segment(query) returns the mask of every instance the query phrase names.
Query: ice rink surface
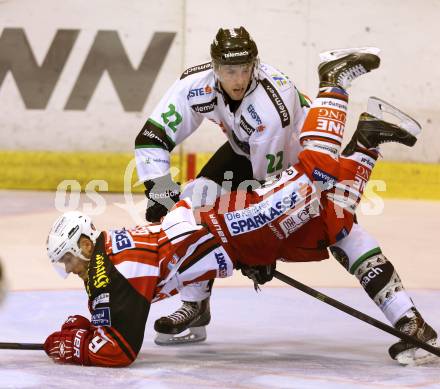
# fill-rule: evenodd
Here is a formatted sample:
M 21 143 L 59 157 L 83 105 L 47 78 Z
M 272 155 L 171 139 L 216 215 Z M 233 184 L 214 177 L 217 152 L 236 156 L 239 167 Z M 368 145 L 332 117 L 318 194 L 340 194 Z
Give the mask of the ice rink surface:
M 208 329 L 208 341 L 198 345 L 161 347 L 153 343 L 153 324 L 155 319 L 170 312 L 181 303 L 175 298 L 152 305 L 143 346 L 138 358 L 131 367 L 119 369 L 56 365 L 41 351 L 0 350 L 0 388 L 147 388 L 240 388 L 325 388 L 440 388 L 440 362 L 427 366 L 401 367 L 388 357 L 387 348 L 397 339 L 290 287 L 266 287 L 257 295 L 251 286 L 231 288 L 219 287 L 214 289 L 212 301 L 212 321 Z M 42 342 L 50 332 L 56 331 L 69 314 L 81 314 L 88 316 L 85 292 L 80 290 L 20 291 L 11 292 L 0 310 L 0 341 L 19 342 Z M 382 321 L 383 317 L 361 289 L 345 288 L 326 288 L 321 291 Z M 440 291 L 418 290 L 410 293 L 427 321 L 436 328 L 440 329 Z
M 153 323 L 158 317 L 170 313 L 181 304 L 177 298 L 153 304 L 147 326 L 143 347 L 136 362 L 128 368 L 117 369 L 56 365 L 41 351 L 0 350 L 0 388 L 92 388 L 96 389 L 163 388 L 179 389 L 192 388 L 238 389 L 307 388 L 440 388 L 440 362 L 429 366 L 402 367 L 389 358 L 387 351 L 396 338 L 331 307 L 275 280 L 259 294 L 255 293 L 249 281 L 237 272 L 232 278 L 217 280 L 211 302 L 213 319 L 208 329 L 208 341 L 199 345 L 160 348 L 153 343 Z M 43 342 L 50 333 L 58 330 L 68 315 L 82 314 L 88 317 L 86 295 L 79 280 L 72 276 L 65 280 L 58 277 L 47 260 L 45 243 L 49 227 L 60 213 L 54 206 L 54 192 L 0 191 L 0 255 L 11 291 L 0 309 L 0 342 Z M 381 246 L 398 271 L 421 313 L 436 330 L 440 330 L 439 250 L 438 235 L 440 228 L 440 203 L 403 200 L 385 200 L 383 212 L 377 215 L 359 215 L 363 226 L 380 240 Z M 354 277 L 346 272 L 333 258 L 322 262 L 302 264 L 278 263 L 277 268 L 284 273 L 380 320 L 385 320 Z M 118 203 L 124 202 L 120 195 L 104 195 L 106 203 L 105 212 L 93 216 L 98 227 L 106 228 L 134 225 L 129 215 Z M 135 195 L 135 202 L 141 201 L 145 196 Z

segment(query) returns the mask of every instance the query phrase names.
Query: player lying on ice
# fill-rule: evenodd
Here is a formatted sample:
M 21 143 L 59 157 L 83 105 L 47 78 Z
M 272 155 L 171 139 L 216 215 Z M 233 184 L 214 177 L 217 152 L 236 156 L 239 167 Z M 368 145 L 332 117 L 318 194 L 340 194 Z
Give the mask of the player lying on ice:
M 196 180 L 185 186 L 180 198 L 191 197 L 195 206 L 199 204 L 197 193 L 211 194 L 211 198 L 202 198 L 202 204 L 212 204 L 220 190 L 236 190 L 243 180 L 264 180 L 267 176 L 279 173 L 298 161 L 298 153 L 302 150 L 299 135 L 308 107 L 308 102 L 288 77 L 272 66 L 259 61 L 257 45 L 244 27 L 219 30 L 211 46 L 211 62 L 188 68 L 170 88 L 152 112 L 136 139 L 137 176 L 145 183 L 148 202 L 146 217 L 147 221 L 159 221 L 179 198 L 179 187 L 173 183 L 169 174 L 170 153 L 174 147 L 195 131 L 205 118 L 220 125 L 228 140 L 203 167 Z M 347 236 L 329 247 L 332 254 L 361 284 L 366 292 L 393 326 L 409 334 L 424 333 L 423 320 L 403 285 L 392 263 L 384 254 L 377 239 L 356 222 Z M 199 341 L 206 339 L 205 327 L 210 321 L 209 298 L 213 280 L 189 285 L 181 290 L 182 306 L 172 314 L 157 320 L 154 327 L 159 335 L 155 340 L 157 344 L 170 344 Z M 379 66 L 378 49 L 364 48 L 358 49 L 335 50 L 321 54 L 322 62 L 319 67 L 320 95 L 333 86 L 346 90 L 353 79 Z M 341 136 L 336 130 L 344 124 L 333 110 L 324 109 L 317 112 L 321 120 L 319 128 L 301 136 L 301 141 L 308 148 L 332 154 L 339 152 Z M 325 125 L 332 126 L 336 132 L 326 136 L 323 144 L 321 128 Z M 378 115 L 378 107 L 392 109 L 381 101 L 373 100 L 374 108 L 368 111 Z M 189 337 L 175 335 L 196 327 L 198 332 Z M 331 108 L 335 106 L 324 106 L 318 97 L 313 107 Z M 394 359 L 401 349 L 393 348 L 391 354 Z
M 58 331 L 48 337 L 44 345 L 47 353 L 55 361 L 98 366 L 126 366 L 134 361 L 142 345 L 146 321 L 151 303 L 178 293 L 185 285 L 231 275 L 234 267 L 247 269 L 256 265 L 272 265 L 279 258 L 289 261 L 321 260 L 328 257 L 326 248 L 348 234 L 353 225 L 354 213 L 377 157 L 377 146 L 390 140 L 412 146 L 417 139 L 410 133 L 419 130 L 417 123 L 405 115 L 407 121 L 399 125 L 388 123 L 365 112 L 360 118 L 357 129 L 343 156 L 337 156 L 307 147 L 299 154 L 299 162 L 286 170 L 273 181 L 254 191 L 236 191 L 220 197 L 213 208 L 194 211 L 189 200 L 181 200 L 164 218 L 161 224 L 141 226 L 136 228 L 105 231 L 96 230 L 89 217 L 79 212 L 67 212 L 55 222 L 48 236 L 47 248 L 50 259 L 65 274 L 74 273 L 84 280 L 89 299 L 91 321 L 79 315 L 70 316 Z M 332 112 L 340 118 L 345 117 L 346 95 L 342 89 L 330 88 L 320 99 L 322 105 L 332 106 Z M 319 119 L 315 114 L 319 107 L 312 107 L 303 128 L 304 138 L 313 128 L 318 129 Z M 322 132 L 322 145 L 329 140 L 331 146 L 334 137 L 326 138 L 330 133 Z M 432 338 L 436 336 L 434 331 L 423 322 L 425 332 L 429 330 Z

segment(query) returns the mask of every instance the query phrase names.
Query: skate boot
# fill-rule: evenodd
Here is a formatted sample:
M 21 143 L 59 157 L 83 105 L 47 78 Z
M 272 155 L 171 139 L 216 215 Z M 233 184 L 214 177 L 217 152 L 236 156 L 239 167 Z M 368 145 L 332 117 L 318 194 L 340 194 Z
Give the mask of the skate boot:
M 426 323 L 416 308 L 413 308 L 395 324 L 395 328 L 403 332 L 408 335 L 413 336 L 424 342 L 437 348 L 437 334 L 435 330 Z M 403 365 L 418 365 L 436 360 L 440 358 L 403 340 L 401 340 L 389 347 L 389 354 L 391 358 L 396 360 Z
M 349 156 L 353 154 L 358 147 L 368 149 L 373 149 L 386 142 L 394 142 L 403 144 L 411 147 L 415 144 L 417 140 L 416 136 L 421 132 L 421 127 L 419 123 L 412 118 L 388 103 L 375 97 L 370 97 L 368 104 L 368 112 L 361 113 L 357 128 L 352 138 L 345 148 L 342 153 L 343 156 Z M 381 119 L 384 113 L 388 114 L 398 120 L 398 125 Z
M 182 306 L 176 311 L 170 315 L 162 317 L 155 321 L 154 328 L 157 333 L 154 342 L 159 345 L 169 345 L 176 344 L 200 342 L 206 340 L 206 331 L 205 326 L 209 324 L 211 318 L 210 314 L 209 297 L 200 302 L 183 302 Z M 187 330 L 188 333 L 180 336 L 175 336 Z
M 351 85 L 351 81 L 358 77 L 379 67 L 380 63 L 380 59 L 378 55 L 380 51 L 378 48 L 370 47 L 341 49 L 324 52 L 320 54 L 321 63 L 318 68 L 320 83 L 320 88 L 331 87 L 340 87 L 345 90 Z

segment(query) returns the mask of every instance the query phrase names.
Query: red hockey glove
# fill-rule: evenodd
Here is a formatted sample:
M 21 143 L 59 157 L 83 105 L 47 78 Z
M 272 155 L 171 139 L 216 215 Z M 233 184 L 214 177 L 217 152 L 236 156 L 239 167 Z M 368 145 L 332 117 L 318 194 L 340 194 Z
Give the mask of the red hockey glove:
M 89 320 L 79 315 L 70 316 L 63 325 L 61 331 L 55 332 L 48 337 L 44 344 L 44 349 L 48 356 L 56 362 L 63 363 L 69 363 L 85 365 L 89 365 L 90 363 L 88 355 L 88 350 L 91 334 L 90 330 L 91 326 Z
M 61 330 L 80 329 L 84 329 L 89 330 L 91 326 L 91 324 L 89 320 L 83 316 L 79 315 L 75 315 L 73 316 L 69 316 L 67 320 L 62 324 Z

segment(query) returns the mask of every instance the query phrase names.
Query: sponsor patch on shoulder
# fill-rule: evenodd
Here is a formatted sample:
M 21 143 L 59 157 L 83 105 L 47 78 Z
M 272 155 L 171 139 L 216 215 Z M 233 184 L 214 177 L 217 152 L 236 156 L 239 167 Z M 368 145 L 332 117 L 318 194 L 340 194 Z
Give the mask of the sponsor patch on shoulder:
M 291 82 L 288 77 L 288 76 L 280 72 L 276 73 L 269 74 L 273 82 L 277 85 L 278 89 L 282 91 L 290 88 L 291 86 Z
M 180 78 L 181 79 L 183 79 L 192 74 L 201 72 L 212 68 L 212 63 L 210 62 L 208 62 L 203 64 L 194 66 L 187 69 L 183 72 Z
M 121 230 L 111 230 L 110 233 L 112 244 L 112 248 L 113 254 L 116 254 L 124 250 L 130 249 L 135 247 L 133 239 L 127 230 L 123 229 Z
M 95 326 L 111 326 L 111 319 L 110 310 L 109 306 L 104 308 L 99 308 L 93 311 L 91 317 L 91 323 Z

